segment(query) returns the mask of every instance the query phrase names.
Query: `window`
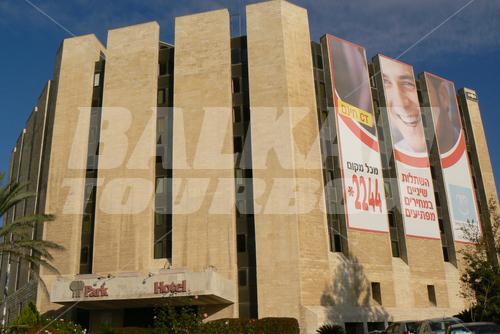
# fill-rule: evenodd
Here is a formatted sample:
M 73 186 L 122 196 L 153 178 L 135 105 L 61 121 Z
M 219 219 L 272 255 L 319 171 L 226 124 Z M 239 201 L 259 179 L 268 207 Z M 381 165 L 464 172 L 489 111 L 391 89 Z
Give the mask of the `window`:
M 434 285 L 427 285 L 428 299 L 431 305 L 435 306 L 437 305 L 435 289 Z
M 241 92 L 240 79 L 236 77 L 234 78 L 232 78 L 232 92 L 235 93 L 239 93 Z
M 367 322 L 368 332 L 379 331 L 379 332 L 383 332 L 385 328 L 385 323 L 383 322 Z
M 237 251 L 240 253 L 246 252 L 246 235 L 244 234 L 238 234 L 237 237 Z
M 391 242 L 392 256 L 395 257 L 400 257 L 399 242 L 398 232 L 396 224 L 395 216 L 393 212 L 389 212 L 388 219 L 389 217 L 389 222 L 390 234 Z
M 321 82 L 320 83 L 320 97 L 321 101 L 324 101 L 326 98 L 326 92 L 325 83 Z
M 323 63 L 321 55 L 316 55 L 317 68 L 319 69 L 323 69 Z
M 341 238 L 340 234 L 334 234 L 334 251 L 337 252 L 342 252 L 342 247 Z
M 371 283 L 371 287 L 372 299 L 375 300 L 378 304 L 382 305 L 382 298 L 381 291 L 381 287 L 379 282 L 373 282 Z
M 85 265 L 89 263 L 88 259 L 89 255 L 89 248 L 86 246 L 85 246 L 81 248 L 80 264 L 81 264 Z
M 392 192 L 390 184 L 388 181 L 384 181 L 384 188 L 386 199 L 391 199 L 392 197 Z
M 398 241 L 391 241 L 392 255 L 394 257 L 400 257 L 399 246 L 399 245 Z
M 241 62 L 241 50 L 237 48 L 231 50 L 231 60 L 232 64 L 237 64 Z
M 100 84 L 100 73 L 95 73 L 94 76 L 94 87 L 98 87 Z
M 333 215 L 329 215 L 328 217 L 328 221 L 329 227 L 328 225 L 330 244 L 330 251 L 335 252 L 342 252 L 342 237 L 340 233 L 340 223 L 338 219 L 338 216 Z
M 233 123 L 240 123 L 242 120 L 241 109 L 238 105 L 237 107 L 233 107 Z
M 236 206 L 237 214 L 246 214 L 246 208 L 245 201 L 240 199 L 239 198 L 236 202 Z
M 166 90 L 164 89 L 159 89 L 158 91 L 157 100 L 157 104 L 159 104 L 160 105 L 165 103 L 166 101 Z
M 431 174 L 432 178 L 435 179 L 436 177 L 435 170 L 434 166 L 430 166 Z
M 247 270 L 245 269 L 240 269 L 238 272 L 238 276 L 239 286 L 247 286 Z
M 165 178 L 161 177 L 157 177 L 159 178 L 156 178 L 156 195 L 166 194 L 164 193 L 166 193 L 165 180 L 166 182 Z
M 241 137 L 234 137 L 234 152 L 239 153 L 241 153 L 242 152 L 243 142 Z
M 389 225 L 390 227 L 394 227 L 396 226 L 394 214 L 391 212 L 390 211 L 388 215 L 389 221 Z
M 166 143 L 164 139 L 165 139 L 166 131 L 166 122 L 165 118 L 161 117 L 160 116 L 157 120 L 157 144 L 160 145 L 164 144 Z
M 321 113 L 321 123 L 323 123 L 327 120 L 328 116 L 328 112 L 326 110 L 322 110 Z
M 166 62 L 161 62 L 163 63 L 159 63 L 159 75 L 162 76 L 167 74 L 167 66 Z
M 243 186 L 244 184 L 244 174 L 242 169 L 235 169 L 236 184 L 239 186 Z
M 442 248 L 443 252 L 443 257 L 445 262 L 450 262 L 448 250 L 448 248 L 443 246 Z
M 438 219 L 439 229 L 441 234 L 444 234 L 445 233 L 444 228 L 444 223 L 442 219 Z
M 157 212 L 155 213 L 154 232 L 154 259 L 167 258 L 172 258 L 172 215 L 163 213 Z

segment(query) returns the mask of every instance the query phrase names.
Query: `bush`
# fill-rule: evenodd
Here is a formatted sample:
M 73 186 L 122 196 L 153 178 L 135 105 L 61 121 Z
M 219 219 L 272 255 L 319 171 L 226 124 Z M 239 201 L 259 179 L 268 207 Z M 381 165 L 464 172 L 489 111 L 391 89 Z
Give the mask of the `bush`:
M 43 319 L 33 303 L 29 303 L 22 309 L 19 315 L 8 327 L 7 333 L 12 334 L 30 334 L 41 333 L 64 334 L 83 334 L 84 330 L 80 326 L 69 321 L 63 321 L 62 319 L 54 321 L 50 319 Z
M 291 334 L 299 334 L 300 330 L 298 321 L 294 318 L 265 318 L 257 320 L 257 330 L 259 334 L 270 334 L 274 333 Z
M 42 324 L 42 320 L 41 316 L 37 310 L 35 305 L 32 303 L 28 303 L 30 304 L 25 305 L 21 311 L 19 315 L 8 327 L 9 328 L 8 333 L 25 333 L 31 328 Z
M 152 330 L 151 329 L 136 327 L 124 327 L 122 328 L 114 328 L 113 330 L 113 334 L 148 334 L 152 333 Z
M 203 334 L 278 334 L 300 334 L 299 325 L 297 320 L 293 318 L 264 318 L 257 320 L 229 319 L 222 319 L 209 322 L 205 324 L 203 328 L 204 330 Z
M 202 329 L 203 326 L 202 317 L 189 307 L 184 307 L 177 309 L 171 306 L 167 306 L 155 310 L 155 317 L 153 333 L 164 334 L 162 333 L 177 334 L 183 334 L 187 333 L 192 334 L 203 334 Z
M 344 334 L 346 333 L 344 328 L 342 326 L 333 324 L 326 324 L 322 326 L 317 330 L 317 333 L 320 334 Z
M 231 319 L 221 319 L 213 321 L 207 323 L 203 325 L 204 334 L 216 334 L 220 333 L 229 334 L 251 334 L 256 333 L 256 321 L 230 318 Z

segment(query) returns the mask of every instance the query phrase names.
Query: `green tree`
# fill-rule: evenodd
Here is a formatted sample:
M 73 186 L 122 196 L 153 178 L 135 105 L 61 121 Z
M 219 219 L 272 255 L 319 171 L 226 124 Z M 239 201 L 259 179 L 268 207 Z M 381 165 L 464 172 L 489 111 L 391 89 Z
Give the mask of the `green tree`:
M 29 264 L 30 272 L 35 278 L 39 279 L 38 268 L 44 267 L 57 274 L 57 269 L 50 263 L 53 259 L 51 251 L 64 249 L 61 246 L 53 242 L 42 240 L 37 240 L 33 238 L 33 233 L 37 227 L 45 222 L 53 220 L 55 216 L 44 214 L 37 214 L 21 216 L 12 220 L 10 218 L 15 210 L 16 206 L 24 203 L 28 200 L 36 196 L 36 193 L 28 191 L 28 183 L 21 184 L 13 182 L 6 184 L 3 183 L 4 174 L 0 172 L 0 217 L 5 217 L 6 212 L 10 212 L 9 222 L 4 221 L 0 229 L 0 254 L 3 258 L 6 256 L 12 260 L 7 262 L 7 271 L 9 274 L 11 262 L 24 261 Z M 8 292 L 6 288 L 1 300 L 4 302 Z M 45 287 L 44 282 L 40 280 L 38 281 Z
M 465 311 L 460 315 L 468 320 L 477 321 L 491 321 L 500 322 L 500 273 L 499 266 L 497 265 L 500 254 L 500 217 L 497 204 L 493 199 L 489 203 L 491 227 L 488 232 L 483 234 L 478 230 L 477 225 L 471 223 L 463 229 L 466 238 L 472 242 L 472 245 L 463 249 L 461 253 L 465 266 L 461 279 L 463 287 L 462 291 L 462 295 L 466 298 L 474 301 L 470 309 Z M 496 258 L 491 258 L 493 253 Z
M 166 305 L 155 310 L 154 333 L 189 334 L 204 334 L 203 327 L 202 317 L 193 309 L 189 307 L 184 307 L 176 308 L 170 305 Z

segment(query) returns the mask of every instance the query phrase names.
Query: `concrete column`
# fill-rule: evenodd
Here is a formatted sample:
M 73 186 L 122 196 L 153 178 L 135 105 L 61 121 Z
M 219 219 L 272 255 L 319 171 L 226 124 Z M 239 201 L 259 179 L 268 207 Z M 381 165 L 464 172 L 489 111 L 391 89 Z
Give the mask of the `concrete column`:
M 254 189 L 259 317 L 278 316 L 291 316 L 301 320 L 304 313 L 300 306 L 319 305 L 322 293 L 328 282 L 328 246 L 321 159 L 319 141 L 319 133 L 313 76 L 310 36 L 307 11 L 285 1 L 270 1 L 247 6 L 247 20 L 252 146 Z
M 176 18 L 174 84 L 173 173 L 173 267 L 186 267 L 193 271 L 202 271 L 212 265 L 224 278 L 237 282 L 237 267 L 235 215 L 234 167 L 232 117 L 230 18 L 227 10 L 219 10 Z M 230 316 L 237 316 L 237 305 L 218 313 L 213 317 Z
M 155 21 L 142 24 L 111 30 L 108 35 L 99 154 L 94 245 L 93 272 L 103 274 L 127 271 L 147 271 L 153 261 L 153 246 L 155 175 L 157 95 L 159 42 L 159 25 Z
M 79 267 L 80 245 L 86 163 L 87 148 L 90 117 L 90 113 L 80 113 L 81 108 L 90 108 L 92 101 L 94 66 L 105 49 L 93 34 L 65 39 L 59 51 L 55 74 L 52 108 L 50 119 L 51 125 L 47 154 L 50 154 L 50 162 L 46 165 L 48 172 L 45 212 L 56 215 L 56 220 L 44 225 L 43 239 L 52 241 L 65 247 L 65 252 L 53 252 L 54 260 L 52 264 L 64 275 L 73 275 L 78 273 Z M 59 306 L 49 304 L 47 296 L 40 286 L 37 298 L 37 305 L 42 312 Z M 51 283 L 55 276 L 46 269 L 42 267 L 40 274 L 50 289 Z

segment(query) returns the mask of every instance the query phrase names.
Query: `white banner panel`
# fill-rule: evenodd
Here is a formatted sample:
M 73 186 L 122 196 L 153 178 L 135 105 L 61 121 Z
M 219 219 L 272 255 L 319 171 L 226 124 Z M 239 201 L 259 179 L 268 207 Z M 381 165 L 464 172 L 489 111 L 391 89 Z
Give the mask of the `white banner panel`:
M 414 74 L 412 66 L 384 56 L 380 55 L 378 57 L 382 79 L 386 108 L 384 112 L 388 112 L 389 125 L 393 146 L 393 151 L 396 162 L 397 176 L 402 212 L 406 235 L 434 239 L 440 239 L 440 234 L 428 154 Z
M 331 77 L 336 116 L 337 134 L 344 190 L 346 220 L 348 228 L 378 232 L 388 232 L 388 222 L 379 146 L 375 118 L 373 114 L 373 107 L 365 49 L 359 46 L 327 34 L 328 51 Z
M 448 205 L 453 228 L 454 237 L 456 241 L 466 242 L 470 241 L 465 238 L 463 232 L 464 227 L 468 222 L 480 232 L 479 217 L 477 211 L 476 201 L 468 157 L 466 153 L 466 146 L 463 127 L 461 122 L 454 84 L 447 80 L 428 73 L 424 74 L 438 148 L 446 191 Z

